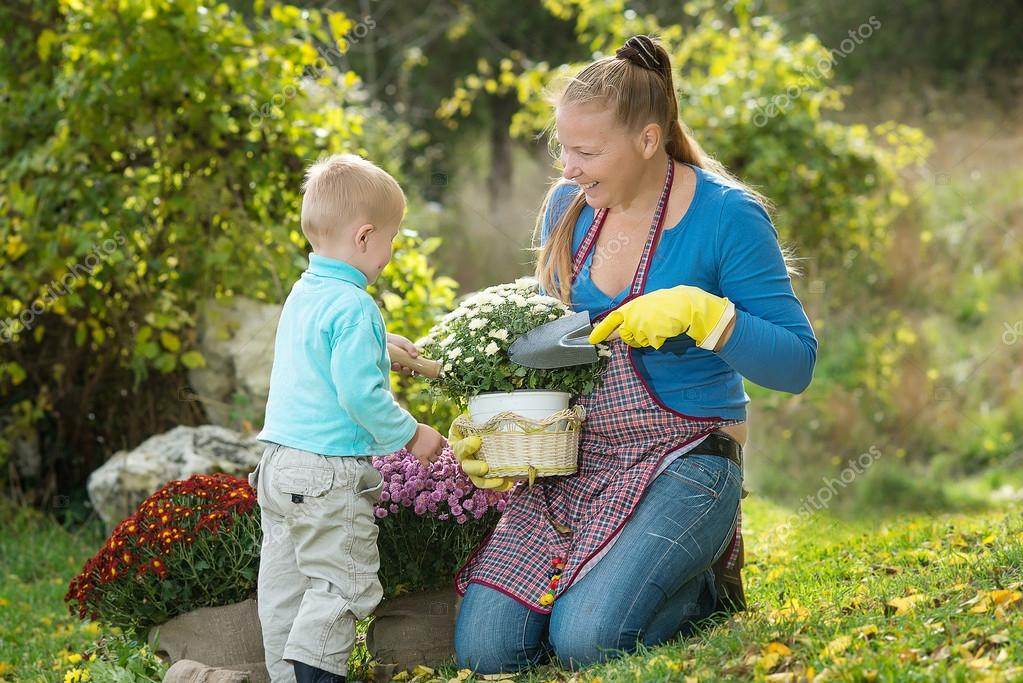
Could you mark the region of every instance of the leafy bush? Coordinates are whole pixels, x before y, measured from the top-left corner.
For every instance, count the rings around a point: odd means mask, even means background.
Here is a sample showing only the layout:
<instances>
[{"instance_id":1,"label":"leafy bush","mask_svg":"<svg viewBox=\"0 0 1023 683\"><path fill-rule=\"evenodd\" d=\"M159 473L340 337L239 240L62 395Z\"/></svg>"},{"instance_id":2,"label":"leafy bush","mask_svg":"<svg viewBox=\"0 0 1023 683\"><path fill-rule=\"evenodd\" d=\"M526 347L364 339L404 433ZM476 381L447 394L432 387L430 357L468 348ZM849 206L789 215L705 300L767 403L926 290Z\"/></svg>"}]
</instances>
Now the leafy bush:
<instances>
[{"instance_id":1,"label":"leafy bush","mask_svg":"<svg viewBox=\"0 0 1023 683\"><path fill-rule=\"evenodd\" d=\"M767 16L751 16L753 2L729 3L730 11L708 1L685 3L692 25L661 24L655 16L621 11L617 5L574 0L547 6L558 19L576 18L576 38L598 56L611 55L629 36L647 32L661 36L677 70L681 120L691 128L702 147L740 177L766 194L777 207L775 222L783 239L814 255L822 266L842 264L851 250L862 254L871 267L879 266L889 244L891 224L910 199L897 183L899 171L920 162L930 147L921 131L891 122L874 127L838 124L827 119L828 112L841 110L849 87L833 85L833 56L815 36L789 40L780 24ZM552 122L550 108L542 95L546 87L582 64L555 66L539 61L515 76L510 66L501 73L501 80L514 81L520 106L510 126L510 133L529 140ZM462 83L442 115L471 109L473 99ZM490 77L481 70L472 83L486 83Z\"/></svg>"},{"instance_id":2,"label":"leafy bush","mask_svg":"<svg viewBox=\"0 0 1023 683\"><path fill-rule=\"evenodd\" d=\"M0 121L0 413L0 484L8 483L6 461L16 441L41 435L45 485L22 481L22 490L43 496L69 492L113 450L132 447L155 432L205 420L196 403L179 398L189 370L205 363L194 344L196 307L207 298L242 296L280 302L305 265L306 244L298 226L304 166L322 154L350 151L369 155L401 178L390 153L410 131L380 119L360 95L357 74L330 70L315 46L335 45L330 34L343 35L347 20L340 12L328 16L279 3L246 19L223 4L129 0L116 3L52 2L18 3L0 10L0 25L16 50L0 64ZM408 233L375 292L401 332L422 335L433 312L449 309L455 283L435 277L420 253L435 248ZM420 408L423 385L403 385ZM410 192L412 221L423 215ZM390 303L395 296L406 304L400 310Z\"/></svg>"}]
</instances>

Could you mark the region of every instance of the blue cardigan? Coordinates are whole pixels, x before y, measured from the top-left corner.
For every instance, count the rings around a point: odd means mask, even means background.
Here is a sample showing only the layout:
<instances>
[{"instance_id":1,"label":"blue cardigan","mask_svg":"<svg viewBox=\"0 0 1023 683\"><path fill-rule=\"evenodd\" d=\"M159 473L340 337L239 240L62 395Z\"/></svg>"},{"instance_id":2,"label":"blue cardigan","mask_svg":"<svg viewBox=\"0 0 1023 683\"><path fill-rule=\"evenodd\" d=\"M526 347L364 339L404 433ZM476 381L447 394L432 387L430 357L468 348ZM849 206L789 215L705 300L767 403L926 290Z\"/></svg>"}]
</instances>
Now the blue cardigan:
<instances>
[{"instance_id":1,"label":"blue cardigan","mask_svg":"<svg viewBox=\"0 0 1023 683\"><path fill-rule=\"evenodd\" d=\"M714 174L691 165L698 181L691 205L677 225L665 227L650 264L646 292L688 284L730 299L736 306L736 321L731 337L719 352L701 349L685 334L667 340L660 349L638 348L632 351L639 373L654 395L665 406L683 415L745 419L748 397L741 382L743 377L770 389L799 393L809 385L816 359L817 341L801 304L793 291L773 224L761 205L743 189L730 185ZM628 287L611 299L590 280L590 268L595 250L591 250L571 291L574 311L588 310L593 318L619 305L628 294ZM565 183L556 190L546 212L541 238L542 244L579 189L574 183ZM577 250L594 217L594 209L585 204L574 228L573 251Z\"/></svg>"}]
</instances>

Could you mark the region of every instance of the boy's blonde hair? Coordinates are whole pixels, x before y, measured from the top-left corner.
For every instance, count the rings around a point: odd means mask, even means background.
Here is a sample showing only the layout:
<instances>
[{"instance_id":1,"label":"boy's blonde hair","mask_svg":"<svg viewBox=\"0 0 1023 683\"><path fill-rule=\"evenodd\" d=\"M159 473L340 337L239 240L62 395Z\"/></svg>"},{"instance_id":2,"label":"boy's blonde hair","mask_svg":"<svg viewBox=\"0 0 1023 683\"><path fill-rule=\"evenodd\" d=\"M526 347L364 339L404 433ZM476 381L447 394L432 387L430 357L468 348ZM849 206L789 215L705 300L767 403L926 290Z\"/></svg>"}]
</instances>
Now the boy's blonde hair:
<instances>
[{"instance_id":1,"label":"boy's blonde hair","mask_svg":"<svg viewBox=\"0 0 1023 683\"><path fill-rule=\"evenodd\" d=\"M355 223L371 223L378 227L398 225L403 217L406 201L404 193L395 179L373 163L354 154L336 154L312 164L307 171L304 184L301 217L301 229L315 251L327 242L338 228Z\"/></svg>"}]
</instances>

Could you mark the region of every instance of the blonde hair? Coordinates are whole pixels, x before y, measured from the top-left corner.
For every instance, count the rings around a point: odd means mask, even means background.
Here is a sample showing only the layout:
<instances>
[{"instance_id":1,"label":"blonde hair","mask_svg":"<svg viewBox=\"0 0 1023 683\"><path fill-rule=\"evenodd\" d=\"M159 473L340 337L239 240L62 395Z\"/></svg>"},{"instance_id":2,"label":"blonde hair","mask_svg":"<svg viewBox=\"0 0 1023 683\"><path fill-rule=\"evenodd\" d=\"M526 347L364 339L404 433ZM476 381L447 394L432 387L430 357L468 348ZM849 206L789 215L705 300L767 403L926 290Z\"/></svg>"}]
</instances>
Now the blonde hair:
<instances>
[{"instance_id":1,"label":"blonde hair","mask_svg":"<svg viewBox=\"0 0 1023 683\"><path fill-rule=\"evenodd\" d=\"M765 197L742 183L718 161L706 153L695 140L690 129L680 121L669 55L661 43L646 36L637 36L629 39L616 55L593 62L548 94L548 101L554 109L570 105L596 103L612 109L616 122L630 132L637 132L650 123L659 124L664 132L665 151L674 161L687 163L713 173L729 184L743 189L768 210L771 204ZM570 304L573 230L585 202L584 193L578 192L558 219L546 242L538 248L535 276L544 290ZM537 219L533 240L538 245L548 211L553 216L562 207L552 207L552 199L564 181L557 179L547 193ZM547 127L548 144L555 150L556 142L551 135L553 123Z\"/></svg>"},{"instance_id":2,"label":"blonde hair","mask_svg":"<svg viewBox=\"0 0 1023 683\"><path fill-rule=\"evenodd\" d=\"M353 154L335 154L313 164L308 168L303 186L304 193L301 212L301 229L315 251L331 237L336 230L359 221L371 223L379 227L400 224L406 204L405 195L396 180L385 171L371 162Z\"/></svg>"}]
</instances>

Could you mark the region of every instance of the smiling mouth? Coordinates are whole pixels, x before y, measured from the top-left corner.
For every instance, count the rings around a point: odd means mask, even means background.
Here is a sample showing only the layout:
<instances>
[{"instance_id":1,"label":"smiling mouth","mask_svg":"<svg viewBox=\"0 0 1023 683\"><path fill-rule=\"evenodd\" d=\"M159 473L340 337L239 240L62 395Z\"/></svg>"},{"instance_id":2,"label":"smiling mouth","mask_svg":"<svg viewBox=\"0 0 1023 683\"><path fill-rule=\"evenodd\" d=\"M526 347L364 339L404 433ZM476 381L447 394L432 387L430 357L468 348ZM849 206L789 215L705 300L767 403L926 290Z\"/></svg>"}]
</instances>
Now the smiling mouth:
<instances>
[{"instance_id":1,"label":"smiling mouth","mask_svg":"<svg viewBox=\"0 0 1023 683\"><path fill-rule=\"evenodd\" d=\"M589 190L593 188L599 184L599 181L593 181L595 182L585 184L579 183L580 187L584 190Z\"/></svg>"}]
</instances>

